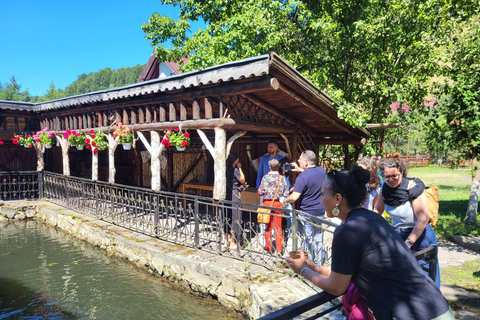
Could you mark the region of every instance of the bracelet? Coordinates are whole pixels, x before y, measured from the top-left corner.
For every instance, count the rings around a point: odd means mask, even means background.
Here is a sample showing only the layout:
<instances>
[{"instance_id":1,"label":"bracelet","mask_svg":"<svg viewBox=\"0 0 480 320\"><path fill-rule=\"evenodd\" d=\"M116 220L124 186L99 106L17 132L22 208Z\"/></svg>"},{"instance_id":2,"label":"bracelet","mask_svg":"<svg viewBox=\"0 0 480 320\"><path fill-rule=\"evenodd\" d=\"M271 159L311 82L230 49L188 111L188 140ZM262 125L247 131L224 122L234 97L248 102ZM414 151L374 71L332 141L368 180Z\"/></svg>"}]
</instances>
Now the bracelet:
<instances>
[{"instance_id":1,"label":"bracelet","mask_svg":"<svg viewBox=\"0 0 480 320\"><path fill-rule=\"evenodd\" d=\"M306 266L300 271L300 275L303 276L303 272L307 269L311 269L307 266Z\"/></svg>"}]
</instances>

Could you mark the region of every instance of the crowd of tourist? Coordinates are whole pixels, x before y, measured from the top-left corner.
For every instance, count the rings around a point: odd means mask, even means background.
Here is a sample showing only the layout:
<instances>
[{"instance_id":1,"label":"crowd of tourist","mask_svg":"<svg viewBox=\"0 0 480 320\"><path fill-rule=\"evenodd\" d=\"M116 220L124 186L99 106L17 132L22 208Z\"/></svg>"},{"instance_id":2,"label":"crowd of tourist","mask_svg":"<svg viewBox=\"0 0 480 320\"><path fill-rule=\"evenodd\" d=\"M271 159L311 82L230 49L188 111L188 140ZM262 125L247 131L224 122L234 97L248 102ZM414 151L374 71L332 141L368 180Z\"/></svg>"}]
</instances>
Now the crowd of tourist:
<instances>
[{"instance_id":1,"label":"crowd of tourist","mask_svg":"<svg viewBox=\"0 0 480 320\"><path fill-rule=\"evenodd\" d=\"M268 153L261 157L257 178L257 187L261 205L272 207L271 219L261 227L263 245L266 251L283 253L290 234L285 231L285 220L289 230L292 223L287 211L278 209L294 206L301 212L297 231L303 240L299 257L291 257L287 260L293 270L324 290L334 295L343 295L343 305L351 319L454 319L447 302L440 291L440 271L437 263L435 283L428 275L428 266L422 261L417 261L413 254L437 243L436 236L429 222L428 207L424 184L420 179L407 177L407 167L398 154L388 154L384 157L360 158L351 170L335 170L326 174L325 169L317 165L318 156L312 150L305 150L295 162L278 153L278 143L273 140L268 142ZM325 265L326 255L323 245L323 230L312 221L312 217L321 218L338 218L343 222L335 230L332 245L330 266ZM227 165L227 185L233 186L241 184L245 178L238 164L238 154L232 153ZM294 185L290 185L288 172L299 172ZM229 217L232 221L241 220L241 212ZM230 193L235 195L235 186ZM291 165L287 169L283 164ZM237 228L233 233L241 232Z\"/></svg>"}]
</instances>

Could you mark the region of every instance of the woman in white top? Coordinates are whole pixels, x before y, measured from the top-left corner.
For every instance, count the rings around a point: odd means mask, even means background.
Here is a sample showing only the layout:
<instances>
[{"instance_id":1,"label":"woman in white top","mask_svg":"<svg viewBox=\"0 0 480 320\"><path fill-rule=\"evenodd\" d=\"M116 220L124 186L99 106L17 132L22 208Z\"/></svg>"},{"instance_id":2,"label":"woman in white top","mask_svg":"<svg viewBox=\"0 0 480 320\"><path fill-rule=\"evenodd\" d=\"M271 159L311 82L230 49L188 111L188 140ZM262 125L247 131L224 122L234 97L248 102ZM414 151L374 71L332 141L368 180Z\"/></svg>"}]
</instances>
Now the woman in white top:
<instances>
[{"instance_id":1,"label":"woman in white top","mask_svg":"<svg viewBox=\"0 0 480 320\"><path fill-rule=\"evenodd\" d=\"M378 196L380 192L380 180L377 174L378 169L374 160L370 158L360 158L355 164L370 172L370 180L366 185L367 191L367 195L363 203L362 202L362 207L372 211L376 205L378 200Z\"/></svg>"}]
</instances>

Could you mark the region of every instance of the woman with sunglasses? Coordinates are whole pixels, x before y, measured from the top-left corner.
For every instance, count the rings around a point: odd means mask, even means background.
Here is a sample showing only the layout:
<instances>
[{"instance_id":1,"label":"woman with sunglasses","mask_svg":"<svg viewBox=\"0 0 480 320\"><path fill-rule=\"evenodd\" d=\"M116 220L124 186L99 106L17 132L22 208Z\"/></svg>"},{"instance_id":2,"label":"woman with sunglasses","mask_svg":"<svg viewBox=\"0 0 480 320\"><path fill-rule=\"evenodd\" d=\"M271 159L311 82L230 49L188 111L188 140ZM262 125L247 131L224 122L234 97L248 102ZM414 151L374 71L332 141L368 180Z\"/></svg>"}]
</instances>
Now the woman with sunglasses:
<instances>
[{"instance_id":1,"label":"woman with sunglasses","mask_svg":"<svg viewBox=\"0 0 480 320\"><path fill-rule=\"evenodd\" d=\"M416 252L429 247L433 244L437 244L437 238L432 228L429 224L428 205L426 195L424 191L425 187L423 182L417 178L407 178L407 169L405 163L400 159L398 154L393 154L392 156L381 160L379 164L379 168L385 180L383 185L374 211L381 213L386 212L392 219L392 225L396 232L400 235L412 252ZM436 284L440 288L440 275L439 264L437 264L436 273ZM428 270L428 264L423 267ZM423 265L423 260L418 262Z\"/></svg>"},{"instance_id":2,"label":"woman with sunglasses","mask_svg":"<svg viewBox=\"0 0 480 320\"><path fill-rule=\"evenodd\" d=\"M293 270L325 291L333 295L343 295L351 283L355 285L374 314L376 320L396 319L441 320L453 320L454 318L447 301L433 281L425 275L413 255L400 237L383 217L361 206L366 194L365 184L369 181L370 172L355 165L352 170L331 171L322 185L322 201L327 217L339 217L344 223L336 228L332 243L332 258L331 267L317 264L306 258L302 250L299 258L290 257L287 260Z\"/></svg>"}]
</instances>

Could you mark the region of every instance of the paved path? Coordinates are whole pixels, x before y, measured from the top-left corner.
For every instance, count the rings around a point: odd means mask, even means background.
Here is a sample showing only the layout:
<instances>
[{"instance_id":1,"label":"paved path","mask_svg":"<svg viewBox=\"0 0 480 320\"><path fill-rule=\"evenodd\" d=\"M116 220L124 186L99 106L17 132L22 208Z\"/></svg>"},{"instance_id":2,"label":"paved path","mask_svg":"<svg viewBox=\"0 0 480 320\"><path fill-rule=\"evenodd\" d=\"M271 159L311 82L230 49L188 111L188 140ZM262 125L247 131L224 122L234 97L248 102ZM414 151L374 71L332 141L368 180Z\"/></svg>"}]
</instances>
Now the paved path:
<instances>
[{"instance_id":1,"label":"paved path","mask_svg":"<svg viewBox=\"0 0 480 320\"><path fill-rule=\"evenodd\" d=\"M439 254L440 272L442 272L442 268L445 268L449 266L455 267L460 266L465 262L480 259L480 237L463 237L455 236L455 242L439 241ZM480 319L480 293L468 291L460 287L442 282L441 285L441 290L444 295L449 301L462 300L467 301L463 304L466 306L464 310L454 310L456 318L466 320Z\"/></svg>"}]
</instances>

